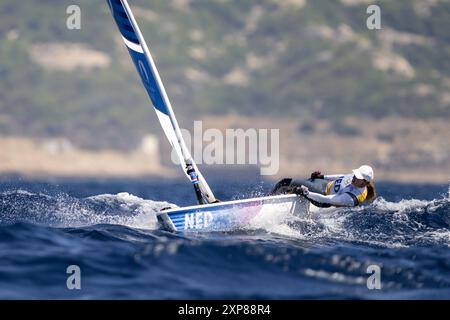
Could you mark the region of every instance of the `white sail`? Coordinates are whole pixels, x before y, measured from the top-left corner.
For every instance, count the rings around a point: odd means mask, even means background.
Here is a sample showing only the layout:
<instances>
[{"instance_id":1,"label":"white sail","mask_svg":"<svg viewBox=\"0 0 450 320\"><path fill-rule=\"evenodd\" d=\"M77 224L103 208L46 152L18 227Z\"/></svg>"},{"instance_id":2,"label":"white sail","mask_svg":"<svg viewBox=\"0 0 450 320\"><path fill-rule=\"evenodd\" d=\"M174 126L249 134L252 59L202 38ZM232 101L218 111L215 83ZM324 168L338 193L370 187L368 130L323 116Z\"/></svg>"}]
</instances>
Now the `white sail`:
<instances>
[{"instance_id":1,"label":"white sail","mask_svg":"<svg viewBox=\"0 0 450 320\"><path fill-rule=\"evenodd\" d=\"M186 167L190 164L194 169L197 174L199 187L206 201L210 203L216 200L212 192L203 176L198 169L191 155L186 146L165 89L150 52L134 17L127 0L107 0L114 18L133 61L152 102L159 120L167 138L178 156L184 173L189 177L186 171Z\"/></svg>"}]
</instances>

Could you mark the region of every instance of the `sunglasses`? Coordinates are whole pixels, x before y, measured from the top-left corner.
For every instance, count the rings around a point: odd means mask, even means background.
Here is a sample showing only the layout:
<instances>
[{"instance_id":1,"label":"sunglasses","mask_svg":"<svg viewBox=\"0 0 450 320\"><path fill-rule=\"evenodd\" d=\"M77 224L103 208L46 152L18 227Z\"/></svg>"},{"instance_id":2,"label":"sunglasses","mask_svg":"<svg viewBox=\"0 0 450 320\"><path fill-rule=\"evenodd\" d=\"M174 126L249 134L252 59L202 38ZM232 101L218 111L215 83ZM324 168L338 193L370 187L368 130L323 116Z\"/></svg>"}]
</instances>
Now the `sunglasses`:
<instances>
[{"instance_id":1,"label":"sunglasses","mask_svg":"<svg viewBox=\"0 0 450 320\"><path fill-rule=\"evenodd\" d=\"M365 181L363 182L368 183L370 182L364 179L358 179L354 174L353 179L354 180Z\"/></svg>"}]
</instances>

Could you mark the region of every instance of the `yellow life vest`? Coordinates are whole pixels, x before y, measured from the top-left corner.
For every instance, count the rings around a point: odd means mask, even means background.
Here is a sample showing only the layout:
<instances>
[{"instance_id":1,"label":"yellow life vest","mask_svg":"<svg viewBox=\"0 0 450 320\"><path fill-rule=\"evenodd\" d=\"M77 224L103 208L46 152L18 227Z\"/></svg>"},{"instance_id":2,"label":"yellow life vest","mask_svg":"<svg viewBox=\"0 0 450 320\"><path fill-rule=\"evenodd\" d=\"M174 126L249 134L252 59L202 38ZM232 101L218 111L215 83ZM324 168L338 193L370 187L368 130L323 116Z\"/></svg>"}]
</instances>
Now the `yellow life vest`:
<instances>
[{"instance_id":1,"label":"yellow life vest","mask_svg":"<svg viewBox=\"0 0 450 320\"><path fill-rule=\"evenodd\" d=\"M360 192L359 189L355 188L353 190L349 190L345 193L349 194L353 199L355 203L355 206L360 204L365 201L367 197L368 191L367 187L365 187L363 192ZM339 192L341 190L343 178L338 178L340 179L333 180L329 182L328 183L326 187L325 193L326 195L335 194ZM342 188L349 186L347 185Z\"/></svg>"}]
</instances>

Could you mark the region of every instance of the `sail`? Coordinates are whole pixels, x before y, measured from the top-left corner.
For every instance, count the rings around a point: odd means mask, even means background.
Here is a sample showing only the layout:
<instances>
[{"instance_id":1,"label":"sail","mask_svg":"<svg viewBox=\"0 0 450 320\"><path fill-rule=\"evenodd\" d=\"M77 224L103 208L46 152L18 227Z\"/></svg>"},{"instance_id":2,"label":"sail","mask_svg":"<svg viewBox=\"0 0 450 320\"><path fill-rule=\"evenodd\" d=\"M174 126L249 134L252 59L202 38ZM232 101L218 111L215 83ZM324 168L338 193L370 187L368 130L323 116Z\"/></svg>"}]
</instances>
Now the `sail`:
<instances>
[{"instance_id":1,"label":"sail","mask_svg":"<svg viewBox=\"0 0 450 320\"><path fill-rule=\"evenodd\" d=\"M203 195L206 199L210 203L215 201L214 195L194 162L190 153L187 148L183 138L166 92L150 52L133 15L127 0L107 0L111 10L112 14L131 57L140 76L143 84L151 100L161 125L169 142L178 156L184 173L189 177L185 170L188 164L193 167L198 176L198 183Z\"/></svg>"}]
</instances>

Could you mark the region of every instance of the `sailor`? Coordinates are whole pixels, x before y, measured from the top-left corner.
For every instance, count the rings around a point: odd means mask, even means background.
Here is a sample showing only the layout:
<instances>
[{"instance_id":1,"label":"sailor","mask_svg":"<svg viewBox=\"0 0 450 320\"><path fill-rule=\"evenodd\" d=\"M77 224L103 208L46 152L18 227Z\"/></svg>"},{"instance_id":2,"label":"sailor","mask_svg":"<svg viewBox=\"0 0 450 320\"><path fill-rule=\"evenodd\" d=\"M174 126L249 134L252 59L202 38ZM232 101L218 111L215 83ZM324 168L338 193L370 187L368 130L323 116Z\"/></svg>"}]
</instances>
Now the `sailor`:
<instances>
[{"instance_id":1,"label":"sailor","mask_svg":"<svg viewBox=\"0 0 450 320\"><path fill-rule=\"evenodd\" d=\"M332 206L341 207L351 207L372 202L376 197L376 192L373 180L374 176L373 169L367 165L363 165L357 169L352 170L352 174L323 175L319 170L312 173L310 179L297 179L295 180L288 178L283 179L277 183L271 193L272 195L279 194L284 194L295 193L304 196L313 204L319 207L328 207Z\"/></svg>"}]
</instances>

